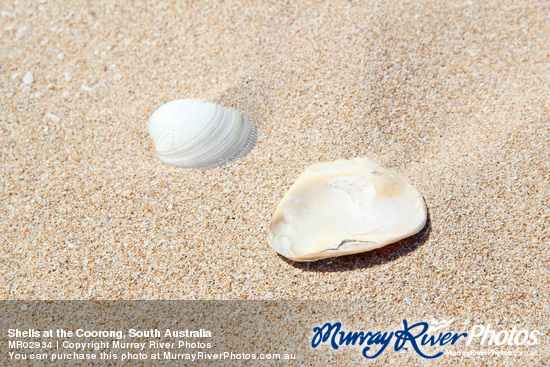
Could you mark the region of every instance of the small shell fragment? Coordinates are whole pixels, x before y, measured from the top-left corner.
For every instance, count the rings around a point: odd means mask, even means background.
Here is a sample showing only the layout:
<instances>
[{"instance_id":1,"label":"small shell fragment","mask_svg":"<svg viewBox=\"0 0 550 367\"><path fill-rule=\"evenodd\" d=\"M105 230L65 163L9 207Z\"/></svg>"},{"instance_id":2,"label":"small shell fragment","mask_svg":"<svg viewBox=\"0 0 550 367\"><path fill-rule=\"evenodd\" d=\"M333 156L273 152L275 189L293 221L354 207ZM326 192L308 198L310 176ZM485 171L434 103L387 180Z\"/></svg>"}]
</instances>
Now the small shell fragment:
<instances>
[{"instance_id":1,"label":"small shell fragment","mask_svg":"<svg viewBox=\"0 0 550 367\"><path fill-rule=\"evenodd\" d=\"M29 70L24 76L22 80L24 84L25 84L29 85L33 83L35 79L34 80L34 75Z\"/></svg>"},{"instance_id":2,"label":"small shell fragment","mask_svg":"<svg viewBox=\"0 0 550 367\"><path fill-rule=\"evenodd\" d=\"M45 116L46 117L56 123L60 121L60 117L57 116L57 115L50 113L46 113Z\"/></svg>"},{"instance_id":3,"label":"small shell fragment","mask_svg":"<svg viewBox=\"0 0 550 367\"><path fill-rule=\"evenodd\" d=\"M254 146L257 134L256 127L242 115L239 111L191 99L183 99L169 102L159 107L151 116L148 123L148 131L154 142L159 158L165 163L176 166L198 169L205 169L227 165L246 155Z\"/></svg>"},{"instance_id":4,"label":"small shell fragment","mask_svg":"<svg viewBox=\"0 0 550 367\"><path fill-rule=\"evenodd\" d=\"M291 260L300 261L314 261L320 259L369 251L398 241L419 232L425 225L427 218L427 210L421 194L401 176L365 158L357 158L352 160L340 160L332 162L315 164L309 167L303 172L285 195L278 206L272 219L267 235L268 242L275 251Z\"/></svg>"}]
</instances>

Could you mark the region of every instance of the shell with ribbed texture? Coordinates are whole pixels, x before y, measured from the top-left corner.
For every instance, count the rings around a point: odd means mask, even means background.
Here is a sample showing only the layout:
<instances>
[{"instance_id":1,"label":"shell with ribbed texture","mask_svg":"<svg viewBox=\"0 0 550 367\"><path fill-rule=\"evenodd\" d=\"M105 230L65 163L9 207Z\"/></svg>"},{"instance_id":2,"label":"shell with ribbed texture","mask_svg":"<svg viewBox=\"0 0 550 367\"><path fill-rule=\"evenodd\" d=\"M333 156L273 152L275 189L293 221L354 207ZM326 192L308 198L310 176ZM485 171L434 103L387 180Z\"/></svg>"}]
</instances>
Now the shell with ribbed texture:
<instances>
[{"instance_id":1,"label":"shell with ribbed texture","mask_svg":"<svg viewBox=\"0 0 550 367\"><path fill-rule=\"evenodd\" d=\"M161 106L153 113L148 122L148 131L154 142L160 160L171 165L202 170L226 165L244 157L254 146L257 135L256 127L237 110L219 106L213 103L207 103L192 99L181 99L169 102Z\"/></svg>"}]
</instances>

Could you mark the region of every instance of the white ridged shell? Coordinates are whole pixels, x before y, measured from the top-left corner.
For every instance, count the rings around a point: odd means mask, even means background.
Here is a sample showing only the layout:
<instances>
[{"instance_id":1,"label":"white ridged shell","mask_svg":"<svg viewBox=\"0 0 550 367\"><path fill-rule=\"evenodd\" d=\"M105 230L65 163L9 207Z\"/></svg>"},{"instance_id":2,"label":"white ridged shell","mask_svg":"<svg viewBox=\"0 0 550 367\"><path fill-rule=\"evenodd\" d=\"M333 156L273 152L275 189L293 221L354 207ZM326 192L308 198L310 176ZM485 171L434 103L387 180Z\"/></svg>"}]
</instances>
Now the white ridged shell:
<instances>
[{"instance_id":1,"label":"white ridged shell","mask_svg":"<svg viewBox=\"0 0 550 367\"><path fill-rule=\"evenodd\" d=\"M148 131L154 142L159 158L164 162L171 165L197 169L206 169L226 165L246 155L254 146L257 134L255 126L242 115L239 111L191 99L182 99L169 102L158 108L151 116L148 123Z\"/></svg>"},{"instance_id":2,"label":"white ridged shell","mask_svg":"<svg viewBox=\"0 0 550 367\"><path fill-rule=\"evenodd\" d=\"M401 176L365 158L350 159L312 165L303 172L282 199L272 219L267 236L270 246L281 255L296 261L310 261L368 251L397 241L419 232L425 225L427 218L427 212L425 204L420 193Z\"/></svg>"}]
</instances>

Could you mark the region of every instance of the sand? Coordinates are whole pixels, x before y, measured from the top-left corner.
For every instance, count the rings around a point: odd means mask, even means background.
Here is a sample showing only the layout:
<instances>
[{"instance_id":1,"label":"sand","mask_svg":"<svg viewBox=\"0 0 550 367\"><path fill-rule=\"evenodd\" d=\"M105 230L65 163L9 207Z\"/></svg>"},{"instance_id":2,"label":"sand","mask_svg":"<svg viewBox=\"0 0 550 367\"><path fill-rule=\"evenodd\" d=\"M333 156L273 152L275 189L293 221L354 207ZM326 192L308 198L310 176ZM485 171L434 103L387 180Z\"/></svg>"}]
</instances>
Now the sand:
<instances>
[{"instance_id":1,"label":"sand","mask_svg":"<svg viewBox=\"0 0 550 367\"><path fill-rule=\"evenodd\" d=\"M456 318L457 322L497 323L503 330L518 325L543 332L540 357L529 362L549 362L550 178L550 9L546 1L516 1L356 2L224 2L70 1L9 1L1 4L0 109L0 298L31 299L337 300L369 306L384 320ZM365 156L405 176L422 193L429 211L429 225L414 237L369 253L305 264L292 263L277 255L266 243L266 229L279 200L301 172L312 163ZM258 142L249 155L228 166L200 172L161 164L145 128L148 117L163 103L178 98L196 98L239 109L259 126Z\"/></svg>"}]
</instances>

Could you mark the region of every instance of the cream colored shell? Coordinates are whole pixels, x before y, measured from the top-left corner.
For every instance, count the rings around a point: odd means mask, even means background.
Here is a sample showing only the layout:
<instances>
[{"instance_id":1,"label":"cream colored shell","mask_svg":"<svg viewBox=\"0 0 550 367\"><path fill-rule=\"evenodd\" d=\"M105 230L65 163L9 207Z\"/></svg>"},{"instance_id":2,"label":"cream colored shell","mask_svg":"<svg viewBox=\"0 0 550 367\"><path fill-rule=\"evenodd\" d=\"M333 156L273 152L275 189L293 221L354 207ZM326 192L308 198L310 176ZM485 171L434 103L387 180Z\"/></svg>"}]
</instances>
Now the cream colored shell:
<instances>
[{"instance_id":1,"label":"cream colored shell","mask_svg":"<svg viewBox=\"0 0 550 367\"><path fill-rule=\"evenodd\" d=\"M307 168L299 177L280 202L272 219L267 236L270 246L281 255L296 261L308 261L363 252L378 248L415 234L424 227L427 217L427 210L421 194L401 176L365 158L359 158L351 160L340 160L332 162L315 164Z\"/></svg>"},{"instance_id":2,"label":"cream colored shell","mask_svg":"<svg viewBox=\"0 0 550 367\"><path fill-rule=\"evenodd\" d=\"M189 168L204 169L226 165L246 155L254 146L257 134L255 126L242 115L239 111L191 99L182 99L169 102L158 108L151 116L148 123L148 131L154 142L159 158L167 164Z\"/></svg>"}]
</instances>

